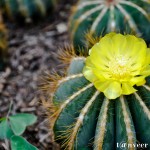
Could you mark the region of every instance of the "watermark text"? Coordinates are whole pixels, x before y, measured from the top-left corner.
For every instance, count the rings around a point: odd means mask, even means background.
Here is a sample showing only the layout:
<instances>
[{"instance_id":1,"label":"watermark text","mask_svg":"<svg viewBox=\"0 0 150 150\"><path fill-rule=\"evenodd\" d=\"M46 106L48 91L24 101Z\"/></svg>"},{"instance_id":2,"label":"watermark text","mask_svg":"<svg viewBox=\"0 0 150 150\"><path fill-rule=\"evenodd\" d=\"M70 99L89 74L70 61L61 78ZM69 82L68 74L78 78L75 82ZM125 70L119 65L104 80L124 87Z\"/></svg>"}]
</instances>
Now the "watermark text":
<instances>
[{"instance_id":1,"label":"watermark text","mask_svg":"<svg viewBox=\"0 0 150 150\"><path fill-rule=\"evenodd\" d=\"M125 142L120 142L122 143L117 143L117 148L125 149L128 148L138 148L143 149L148 148L148 144L146 143L138 143L140 144L137 143L133 144L129 144Z\"/></svg>"}]
</instances>

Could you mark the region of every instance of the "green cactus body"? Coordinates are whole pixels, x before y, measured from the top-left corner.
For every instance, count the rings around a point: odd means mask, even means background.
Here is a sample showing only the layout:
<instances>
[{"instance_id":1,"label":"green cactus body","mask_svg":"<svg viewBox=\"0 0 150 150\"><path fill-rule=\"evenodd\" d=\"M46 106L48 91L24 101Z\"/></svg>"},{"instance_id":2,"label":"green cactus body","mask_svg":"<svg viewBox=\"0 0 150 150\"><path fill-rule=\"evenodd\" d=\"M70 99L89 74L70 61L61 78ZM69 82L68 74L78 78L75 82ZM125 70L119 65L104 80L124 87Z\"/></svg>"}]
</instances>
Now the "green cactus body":
<instances>
[{"instance_id":1,"label":"green cactus body","mask_svg":"<svg viewBox=\"0 0 150 150\"><path fill-rule=\"evenodd\" d=\"M3 11L3 14L8 17L12 20L16 19L20 20L18 19L26 20L24 21L28 22L34 19L35 20L37 20L37 18L41 18L45 16L46 16L47 12L48 11L52 8L54 7L56 0L1 0L0 2L0 6Z\"/></svg>"},{"instance_id":2,"label":"green cactus body","mask_svg":"<svg viewBox=\"0 0 150 150\"><path fill-rule=\"evenodd\" d=\"M138 148L145 148L150 149L150 73L150 50L143 39L130 35L117 34L113 32L106 35L99 40L89 51L89 56L75 56L72 50L62 53L62 60L67 60L70 58L70 63L65 77L61 79L51 77L47 85L44 87L49 89L47 91L49 95L50 90L54 90L51 95L50 107L48 113L52 112L50 119L56 140L59 142L63 149L70 150L74 149L77 150L115 150L119 149L130 150L135 150ZM71 57L68 56L69 52Z\"/></svg>"},{"instance_id":3,"label":"green cactus body","mask_svg":"<svg viewBox=\"0 0 150 150\"><path fill-rule=\"evenodd\" d=\"M85 34L88 33L91 35L97 36L104 35L109 32L113 31L121 33L134 33L138 35L138 36L142 36L147 42L150 42L149 36L150 32L150 28L149 13L150 4L149 0L107 0L103 1L99 0L80 0L77 5L74 9L73 14L70 21L70 30L72 39L75 46L78 47L78 46L83 47L85 46Z\"/></svg>"},{"instance_id":4,"label":"green cactus body","mask_svg":"<svg viewBox=\"0 0 150 150\"><path fill-rule=\"evenodd\" d=\"M53 104L57 109L53 115L54 119L54 123L53 128L55 134L55 138L62 146L68 150L76 149L77 150L88 150L92 149L97 150L108 150L123 149L116 144L124 143L129 144L129 147L123 148L127 150L132 150L137 149L133 146L139 142L145 144L150 144L150 110L149 112L150 101L149 96L150 96L149 77L147 80L147 84L139 88L137 92L131 95L127 96L122 96L114 100L109 100L99 91L93 86L93 84L86 80L82 73L84 65L85 57L77 57L73 59L69 67L67 76L58 82L56 91L54 92L53 99ZM52 121L50 118L50 122Z\"/></svg>"}]
</instances>

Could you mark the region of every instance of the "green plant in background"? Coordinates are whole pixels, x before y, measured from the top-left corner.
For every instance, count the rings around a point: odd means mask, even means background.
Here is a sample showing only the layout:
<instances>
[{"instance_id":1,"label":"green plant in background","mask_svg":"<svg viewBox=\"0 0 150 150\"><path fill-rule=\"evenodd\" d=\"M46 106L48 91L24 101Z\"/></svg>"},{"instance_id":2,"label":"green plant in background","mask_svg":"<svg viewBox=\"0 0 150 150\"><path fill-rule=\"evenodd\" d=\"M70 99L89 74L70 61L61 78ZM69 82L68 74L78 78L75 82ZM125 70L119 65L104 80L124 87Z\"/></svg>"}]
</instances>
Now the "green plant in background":
<instances>
[{"instance_id":1,"label":"green plant in background","mask_svg":"<svg viewBox=\"0 0 150 150\"><path fill-rule=\"evenodd\" d=\"M143 40L132 35L126 35L111 33L104 37L90 49L88 57L71 55L70 56L68 51L65 56L64 51L62 55L65 61L70 59L70 63L65 77L62 78L57 75L50 75L46 84L44 84L43 89L47 91L48 96L51 96L48 101L43 104L48 108L49 121L54 132L54 138L59 142L63 149L70 150L74 149L79 150L88 150L92 149L97 150L112 150L125 148L123 150L135 150L137 147L141 149L140 144L145 144L145 148L150 148L150 77L149 79L150 71L150 49L148 48ZM121 143L125 143L129 146L119 147ZM73 54L72 50L70 54Z\"/></svg>"},{"instance_id":2,"label":"green plant in background","mask_svg":"<svg viewBox=\"0 0 150 150\"><path fill-rule=\"evenodd\" d=\"M1 14L1 11L0 13L0 71L3 67L5 62L6 62L7 48L7 31L5 25L4 26L3 22Z\"/></svg>"},{"instance_id":3,"label":"green plant in background","mask_svg":"<svg viewBox=\"0 0 150 150\"><path fill-rule=\"evenodd\" d=\"M12 20L18 19L19 20L25 20L26 22L30 22L33 20L31 19L38 20L39 20L39 18L45 17L48 11L50 11L55 6L56 0L1 0L0 3L0 7L3 11L4 16L6 16Z\"/></svg>"},{"instance_id":4,"label":"green plant in background","mask_svg":"<svg viewBox=\"0 0 150 150\"><path fill-rule=\"evenodd\" d=\"M11 149L12 150L38 150L35 146L31 145L26 139L21 136L24 132L27 126L31 125L36 122L37 118L36 116L31 114L25 113L19 113L12 116L8 116L0 119L0 140L6 140L6 139L10 141Z\"/></svg>"},{"instance_id":5,"label":"green plant in background","mask_svg":"<svg viewBox=\"0 0 150 150\"><path fill-rule=\"evenodd\" d=\"M134 33L138 35L138 36L142 36L147 42L150 42L149 33L150 35L150 22L149 15L150 5L150 1L148 0L79 0L78 4L73 8L73 14L70 21L70 27L71 37L73 41L73 42L76 47L81 46L81 47L85 46L85 41L86 33L87 33L94 36L106 35L105 34L110 32L113 31L121 33Z\"/></svg>"}]
</instances>

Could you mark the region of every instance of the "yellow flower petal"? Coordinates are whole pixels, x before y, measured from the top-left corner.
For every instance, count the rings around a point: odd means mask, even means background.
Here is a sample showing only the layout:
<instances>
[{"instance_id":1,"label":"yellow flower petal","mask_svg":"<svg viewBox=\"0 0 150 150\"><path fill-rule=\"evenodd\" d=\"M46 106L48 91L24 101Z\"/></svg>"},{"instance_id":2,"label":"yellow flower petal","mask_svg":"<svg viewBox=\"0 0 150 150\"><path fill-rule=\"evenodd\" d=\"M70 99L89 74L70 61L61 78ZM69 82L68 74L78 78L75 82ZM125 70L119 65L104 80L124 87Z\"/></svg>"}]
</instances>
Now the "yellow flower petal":
<instances>
[{"instance_id":1,"label":"yellow flower petal","mask_svg":"<svg viewBox=\"0 0 150 150\"><path fill-rule=\"evenodd\" d=\"M135 85L139 86L140 85L144 84L145 82L145 76L138 76L140 77L135 77L131 78L130 82L132 86Z\"/></svg>"},{"instance_id":2,"label":"yellow flower petal","mask_svg":"<svg viewBox=\"0 0 150 150\"><path fill-rule=\"evenodd\" d=\"M115 82L111 82L105 90L106 91L103 91L105 95L108 99L115 99L121 95L122 93L121 84L117 82L113 81Z\"/></svg>"},{"instance_id":3,"label":"yellow flower petal","mask_svg":"<svg viewBox=\"0 0 150 150\"><path fill-rule=\"evenodd\" d=\"M137 91L134 87L133 89L133 86L128 83L122 83L122 94L127 95L131 95L129 94L133 93Z\"/></svg>"},{"instance_id":4,"label":"yellow flower petal","mask_svg":"<svg viewBox=\"0 0 150 150\"><path fill-rule=\"evenodd\" d=\"M147 52L146 56L147 60L146 58L146 64L150 64L150 48L147 48Z\"/></svg>"},{"instance_id":5,"label":"yellow flower petal","mask_svg":"<svg viewBox=\"0 0 150 150\"><path fill-rule=\"evenodd\" d=\"M126 51L127 44L126 37L121 34L116 34L116 35L112 37L113 43L113 49L114 53L120 54L120 56L125 49Z\"/></svg>"},{"instance_id":6,"label":"yellow flower petal","mask_svg":"<svg viewBox=\"0 0 150 150\"><path fill-rule=\"evenodd\" d=\"M150 65L146 67L141 73L141 75L147 76L150 75Z\"/></svg>"},{"instance_id":7,"label":"yellow flower petal","mask_svg":"<svg viewBox=\"0 0 150 150\"><path fill-rule=\"evenodd\" d=\"M105 65L107 65L107 57L109 57L109 54L108 49L106 50L102 48L101 48L100 44L101 43L95 45L95 47L94 45L90 54L90 57L91 61L95 66L100 67L98 64ZM108 44L107 42L106 44ZM109 44L110 46L110 43ZM102 57L99 57L100 56Z\"/></svg>"},{"instance_id":8,"label":"yellow flower petal","mask_svg":"<svg viewBox=\"0 0 150 150\"><path fill-rule=\"evenodd\" d=\"M83 73L87 80L90 80L88 81L93 82L97 79L95 75L94 75L92 70L90 69L92 68L86 67L83 69Z\"/></svg>"},{"instance_id":9,"label":"yellow flower petal","mask_svg":"<svg viewBox=\"0 0 150 150\"><path fill-rule=\"evenodd\" d=\"M114 99L120 96L121 95L128 95L135 92L136 90L133 86L135 85L140 86L146 83L145 77L150 76L150 50L146 45L145 41L132 35L125 35L113 33L110 33L105 36L96 44L90 49L89 57L86 60L85 66L83 70L83 75L84 73L85 78L92 82L98 90L104 93L106 97L110 99Z\"/></svg>"},{"instance_id":10,"label":"yellow flower petal","mask_svg":"<svg viewBox=\"0 0 150 150\"><path fill-rule=\"evenodd\" d=\"M100 91L104 92L108 86L109 86L111 82L109 81L101 82L98 80L94 82L95 87Z\"/></svg>"},{"instance_id":11,"label":"yellow flower petal","mask_svg":"<svg viewBox=\"0 0 150 150\"><path fill-rule=\"evenodd\" d=\"M87 58L86 61L86 65L83 70L83 73L87 80L88 80L92 82L96 81L94 80L97 79L95 75L93 73L92 69L95 68L93 64L91 62L90 58Z\"/></svg>"}]
</instances>

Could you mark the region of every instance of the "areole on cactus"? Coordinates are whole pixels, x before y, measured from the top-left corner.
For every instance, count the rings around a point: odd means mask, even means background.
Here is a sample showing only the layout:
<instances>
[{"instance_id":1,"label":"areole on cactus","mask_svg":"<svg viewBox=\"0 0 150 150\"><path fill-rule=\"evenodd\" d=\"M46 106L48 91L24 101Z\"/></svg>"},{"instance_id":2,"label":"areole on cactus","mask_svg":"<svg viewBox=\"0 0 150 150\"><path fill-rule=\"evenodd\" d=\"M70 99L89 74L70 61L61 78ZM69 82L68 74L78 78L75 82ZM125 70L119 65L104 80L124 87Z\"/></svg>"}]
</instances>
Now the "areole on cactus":
<instances>
[{"instance_id":1,"label":"areole on cactus","mask_svg":"<svg viewBox=\"0 0 150 150\"><path fill-rule=\"evenodd\" d=\"M121 33L133 33L143 37L146 41L150 42L148 36L149 38L150 30L150 25L149 27L150 21L149 15L150 1L148 0L87 0L79 0L78 4L74 7L73 8L73 15L71 16L70 23L70 27L71 37L75 46L85 46L85 38L87 33L96 36L105 35L105 34L113 31Z\"/></svg>"},{"instance_id":2,"label":"areole on cactus","mask_svg":"<svg viewBox=\"0 0 150 150\"><path fill-rule=\"evenodd\" d=\"M150 103L150 77L149 79L150 71L150 49L148 48L143 40L132 35L126 35L111 33L101 38L89 51L89 55L87 58L83 56L70 56L70 64L65 77L55 76L50 75L47 83L43 87L51 98L47 102L49 119L53 129L55 137L54 138L59 142L63 149L70 150L74 149L79 150L88 150L92 149L97 150L109 150L122 149L121 147L117 147L117 144L126 143L127 145L124 149L129 150L133 150L137 148L137 143L146 144L146 148L149 148L150 140L150 109L149 111ZM68 60L64 53L62 58ZM74 54L72 50L70 54ZM67 56L69 56L67 52Z\"/></svg>"},{"instance_id":3,"label":"areole on cactus","mask_svg":"<svg viewBox=\"0 0 150 150\"><path fill-rule=\"evenodd\" d=\"M54 6L56 2L56 0L12 0L1 0L0 3L0 7L3 11L4 16L6 16L12 20L17 19L21 19L27 22L31 22L34 18L34 20L38 20L38 19L43 17L46 16L47 12L47 11L51 11L49 10L55 7Z\"/></svg>"}]
</instances>

